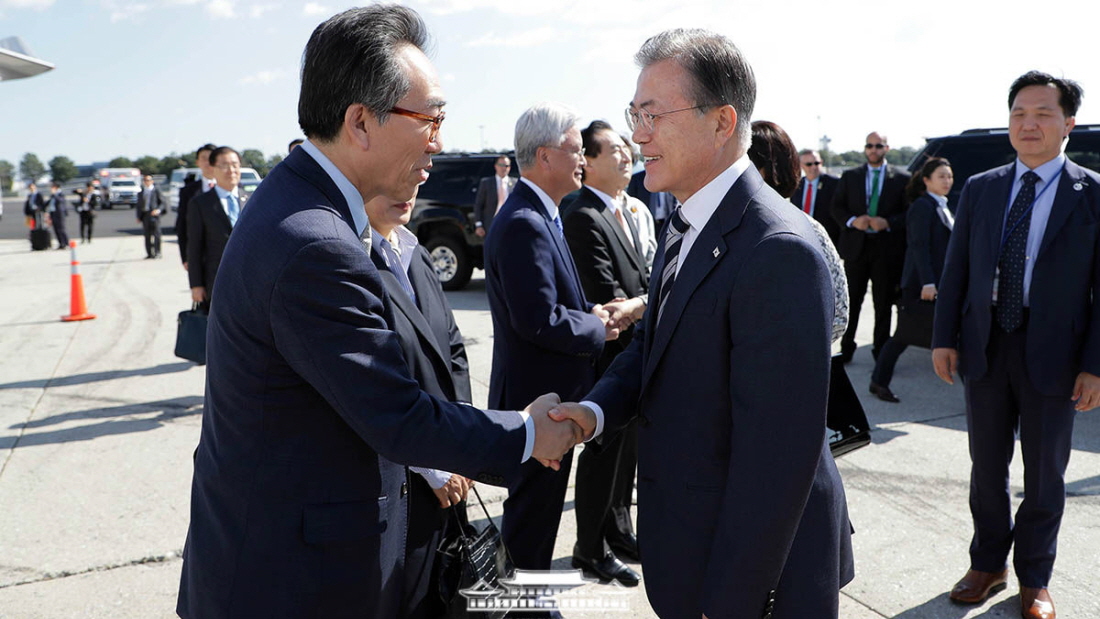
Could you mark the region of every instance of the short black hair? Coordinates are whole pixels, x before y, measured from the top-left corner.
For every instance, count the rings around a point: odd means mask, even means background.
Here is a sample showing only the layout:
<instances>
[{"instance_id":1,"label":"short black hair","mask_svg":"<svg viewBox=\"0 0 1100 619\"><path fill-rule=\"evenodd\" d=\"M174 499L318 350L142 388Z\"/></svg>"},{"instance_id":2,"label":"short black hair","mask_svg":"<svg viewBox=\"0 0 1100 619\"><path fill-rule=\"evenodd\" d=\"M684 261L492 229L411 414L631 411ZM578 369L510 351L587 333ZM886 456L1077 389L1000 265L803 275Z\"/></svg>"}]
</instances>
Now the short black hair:
<instances>
[{"instance_id":1,"label":"short black hair","mask_svg":"<svg viewBox=\"0 0 1100 619\"><path fill-rule=\"evenodd\" d=\"M602 131L614 131L610 124L602 120L594 120L586 127L581 131L582 143L586 156L598 157L601 153L601 149L599 144L595 139L597 134Z\"/></svg>"},{"instance_id":2,"label":"short black hair","mask_svg":"<svg viewBox=\"0 0 1100 619\"><path fill-rule=\"evenodd\" d=\"M330 18L316 28L307 43L303 56L300 93L298 107L299 125L308 138L328 142L339 134L347 108L354 104L363 104L380 122L385 122L391 109L408 94L411 84L405 70L398 61L397 54L407 44L424 51L428 43L427 29L418 13L410 8L391 4L378 4L365 7L351 9Z\"/></svg>"},{"instance_id":3,"label":"short black hair","mask_svg":"<svg viewBox=\"0 0 1100 619\"><path fill-rule=\"evenodd\" d=\"M761 171L764 181L784 198L790 198L797 187L800 177L797 150L789 136L781 127L771 121L756 121L751 123L752 136L751 143L747 153L754 166Z\"/></svg>"},{"instance_id":4,"label":"short black hair","mask_svg":"<svg viewBox=\"0 0 1100 619\"><path fill-rule=\"evenodd\" d=\"M1074 117L1079 109L1083 95L1083 90L1077 82L1064 78L1056 78L1046 73L1032 70L1018 77L1011 86L1008 98L1008 104L1010 111L1016 97L1021 90L1027 87L1054 85L1060 92L1059 103L1066 117Z\"/></svg>"},{"instance_id":5,"label":"short black hair","mask_svg":"<svg viewBox=\"0 0 1100 619\"><path fill-rule=\"evenodd\" d=\"M292 150L296 146L301 145L305 140L301 138L296 138L289 142L288 147L288 152Z\"/></svg>"},{"instance_id":6,"label":"short black hair","mask_svg":"<svg viewBox=\"0 0 1100 619\"><path fill-rule=\"evenodd\" d=\"M238 158L240 158L240 154L233 148L226 146L221 146L213 149L208 157L210 165L217 165L217 158L221 155L230 152L237 154Z\"/></svg>"},{"instance_id":7,"label":"short black hair","mask_svg":"<svg viewBox=\"0 0 1100 619\"><path fill-rule=\"evenodd\" d=\"M213 143L207 143L197 149L196 150L196 158L201 157L201 152L206 151L212 151L217 148Z\"/></svg>"}]
</instances>

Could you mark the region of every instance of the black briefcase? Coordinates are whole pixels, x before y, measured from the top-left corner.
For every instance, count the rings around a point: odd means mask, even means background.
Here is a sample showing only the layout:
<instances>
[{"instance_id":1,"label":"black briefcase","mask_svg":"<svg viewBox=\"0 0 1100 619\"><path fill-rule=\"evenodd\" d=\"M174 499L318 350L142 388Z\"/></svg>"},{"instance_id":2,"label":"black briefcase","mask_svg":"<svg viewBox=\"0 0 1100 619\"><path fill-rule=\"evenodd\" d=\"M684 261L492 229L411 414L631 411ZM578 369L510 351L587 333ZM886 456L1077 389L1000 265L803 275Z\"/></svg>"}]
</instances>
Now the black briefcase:
<instances>
[{"instance_id":1,"label":"black briefcase","mask_svg":"<svg viewBox=\"0 0 1100 619\"><path fill-rule=\"evenodd\" d=\"M844 363L839 355L832 358L829 396L827 414L827 428L830 448L835 458L870 444L870 427L861 403L846 373Z\"/></svg>"},{"instance_id":2,"label":"black briefcase","mask_svg":"<svg viewBox=\"0 0 1100 619\"><path fill-rule=\"evenodd\" d=\"M439 595L446 609L446 618L501 619L507 614L507 610L482 611L470 612L468 608L468 597L461 592L467 590L470 596L482 591L487 594L500 588L499 579L511 577L514 573L514 566L500 535L476 489L472 488L473 493L485 514L488 524L480 533L470 524L463 504L450 509L454 517L449 523L437 551L439 582Z\"/></svg>"},{"instance_id":3,"label":"black briefcase","mask_svg":"<svg viewBox=\"0 0 1100 619\"><path fill-rule=\"evenodd\" d=\"M207 317L206 312L198 309L197 305L191 310L180 312L178 316L176 345L174 353L178 357L195 362L199 365L205 365L206 359L206 343Z\"/></svg>"},{"instance_id":4,"label":"black briefcase","mask_svg":"<svg viewBox=\"0 0 1100 619\"><path fill-rule=\"evenodd\" d=\"M904 300L898 309L898 325L893 337L897 338L909 345L925 348L931 348L935 306L935 301L911 300Z\"/></svg>"}]
</instances>

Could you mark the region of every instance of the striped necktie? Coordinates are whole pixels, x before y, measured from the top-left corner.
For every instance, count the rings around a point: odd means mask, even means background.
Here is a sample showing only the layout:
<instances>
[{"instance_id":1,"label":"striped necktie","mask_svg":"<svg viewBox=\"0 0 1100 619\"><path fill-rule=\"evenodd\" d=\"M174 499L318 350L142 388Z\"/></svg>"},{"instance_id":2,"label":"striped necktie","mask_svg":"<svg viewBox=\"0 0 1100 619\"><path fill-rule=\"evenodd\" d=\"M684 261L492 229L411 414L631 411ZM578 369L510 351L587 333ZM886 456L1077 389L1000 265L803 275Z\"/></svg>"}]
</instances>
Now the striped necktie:
<instances>
[{"instance_id":1,"label":"striped necktie","mask_svg":"<svg viewBox=\"0 0 1100 619\"><path fill-rule=\"evenodd\" d=\"M675 281L680 251L684 235L690 226L682 217L682 208L677 208L670 217L669 225L666 232L665 247L665 259L664 268L662 272L659 292L657 321L660 321L664 307Z\"/></svg>"}]
</instances>

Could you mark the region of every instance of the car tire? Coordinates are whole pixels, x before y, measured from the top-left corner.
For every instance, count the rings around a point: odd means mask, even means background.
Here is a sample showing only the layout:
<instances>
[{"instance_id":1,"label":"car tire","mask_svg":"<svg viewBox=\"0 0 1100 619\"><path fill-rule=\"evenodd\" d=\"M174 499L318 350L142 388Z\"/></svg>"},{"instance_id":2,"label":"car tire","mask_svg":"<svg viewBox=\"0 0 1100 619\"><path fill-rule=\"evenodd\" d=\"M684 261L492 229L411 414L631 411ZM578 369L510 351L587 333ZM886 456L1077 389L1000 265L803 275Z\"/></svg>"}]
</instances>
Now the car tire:
<instances>
[{"instance_id":1,"label":"car tire","mask_svg":"<svg viewBox=\"0 0 1100 619\"><path fill-rule=\"evenodd\" d=\"M448 236L437 236L430 239L425 245L443 289L449 291L460 290L467 285L472 275L473 265L466 249L460 241Z\"/></svg>"}]
</instances>

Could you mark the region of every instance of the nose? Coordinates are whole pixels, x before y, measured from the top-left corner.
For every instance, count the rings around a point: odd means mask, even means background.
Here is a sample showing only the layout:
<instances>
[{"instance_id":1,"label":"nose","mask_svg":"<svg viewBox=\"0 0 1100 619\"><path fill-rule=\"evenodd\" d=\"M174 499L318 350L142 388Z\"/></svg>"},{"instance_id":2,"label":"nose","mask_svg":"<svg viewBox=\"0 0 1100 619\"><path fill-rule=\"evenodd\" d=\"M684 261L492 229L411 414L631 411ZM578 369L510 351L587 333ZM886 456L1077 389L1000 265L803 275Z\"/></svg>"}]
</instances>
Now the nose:
<instances>
[{"instance_id":1,"label":"nose","mask_svg":"<svg viewBox=\"0 0 1100 619\"><path fill-rule=\"evenodd\" d=\"M426 150L427 154L436 154L440 153L443 149L443 142L441 133L436 135L435 139L428 142L428 146Z\"/></svg>"}]
</instances>

